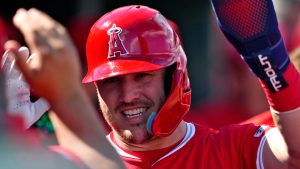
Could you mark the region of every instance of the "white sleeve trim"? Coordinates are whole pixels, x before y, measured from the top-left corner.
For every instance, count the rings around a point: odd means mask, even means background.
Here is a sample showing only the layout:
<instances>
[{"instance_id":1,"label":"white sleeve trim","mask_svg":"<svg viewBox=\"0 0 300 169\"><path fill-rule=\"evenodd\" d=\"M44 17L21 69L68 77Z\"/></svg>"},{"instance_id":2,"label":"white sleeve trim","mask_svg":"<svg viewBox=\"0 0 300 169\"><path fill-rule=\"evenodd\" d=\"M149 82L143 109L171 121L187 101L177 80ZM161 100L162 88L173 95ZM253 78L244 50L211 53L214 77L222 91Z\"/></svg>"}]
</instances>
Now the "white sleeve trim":
<instances>
[{"instance_id":1,"label":"white sleeve trim","mask_svg":"<svg viewBox=\"0 0 300 169\"><path fill-rule=\"evenodd\" d=\"M258 169L264 169L263 160L263 149L268 136L269 135L270 135L273 130L274 132L276 128L271 128L271 129L267 131L261 140L257 151L256 167ZM265 129L269 127L270 126L260 126L263 127Z\"/></svg>"},{"instance_id":2,"label":"white sleeve trim","mask_svg":"<svg viewBox=\"0 0 300 169\"><path fill-rule=\"evenodd\" d=\"M162 157L152 164L152 166L156 164L158 162L173 154L177 151L181 149L184 146L192 139L195 134L196 129L195 128L194 124L190 123L186 123L187 127L187 131L185 135L185 136L179 145L178 145L172 150ZM140 159L141 158L132 155L124 151L113 142L110 136L110 134L109 133L106 137L107 139L111 144L120 156L124 156L124 157L136 159Z\"/></svg>"}]
</instances>

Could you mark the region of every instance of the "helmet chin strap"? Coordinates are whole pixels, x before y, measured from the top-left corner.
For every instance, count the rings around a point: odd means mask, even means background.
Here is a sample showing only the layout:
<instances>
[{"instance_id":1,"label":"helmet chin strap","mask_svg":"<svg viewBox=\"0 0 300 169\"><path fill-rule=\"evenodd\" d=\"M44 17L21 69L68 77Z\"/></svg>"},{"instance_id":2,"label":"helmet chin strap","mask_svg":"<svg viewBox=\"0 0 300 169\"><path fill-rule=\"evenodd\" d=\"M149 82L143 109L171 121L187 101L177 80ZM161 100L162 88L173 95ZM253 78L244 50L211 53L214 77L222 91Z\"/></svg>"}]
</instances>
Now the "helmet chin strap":
<instances>
[{"instance_id":1,"label":"helmet chin strap","mask_svg":"<svg viewBox=\"0 0 300 169\"><path fill-rule=\"evenodd\" d=\"M153 121L156 116L157 113L156 112L152 112L147 121L147 130L149 134L153 135L152 130L153 125Z\"/></svg>"}]
</instances>

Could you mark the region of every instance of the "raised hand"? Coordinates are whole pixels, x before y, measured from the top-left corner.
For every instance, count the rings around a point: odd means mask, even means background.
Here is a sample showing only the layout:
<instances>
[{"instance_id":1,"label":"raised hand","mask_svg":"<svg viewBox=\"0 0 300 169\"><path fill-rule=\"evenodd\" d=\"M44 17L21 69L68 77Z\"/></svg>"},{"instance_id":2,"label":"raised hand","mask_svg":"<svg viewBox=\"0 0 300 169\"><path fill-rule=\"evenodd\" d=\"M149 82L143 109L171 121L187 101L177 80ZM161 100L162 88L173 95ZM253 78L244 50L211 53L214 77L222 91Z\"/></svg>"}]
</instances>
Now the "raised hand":
<instances>
[{"instance_id":1,"label":"raised hand","mask_svg":"<svg viewBox=\"0 0 300 169\"><path fill-rule=\"evenodd\" d=\"M27 60L22 57L16 57L16 60L26 79L32 87L37 95L47 98L50 103L56 101L69 97L69 94L81 87L80 79L81 71L79 63L78 54L65 28L57 22L44 13L35 9L31 9L27 11L24 9L19 9L14 18L14 23L20 30L23 34L26 41L32 53L31 57L26 64ZM16 52L14 52L15 55L20 55Z\"/></svg>"},{"instance_id":2,"label":"raised hand","mask_svg":"<svg viewBox=\"0 0 300 169\"><path fill-rule=\"evenodd\" d=\"M280 111L287 111L300 107L300 97L299 92L300 85L299 74L291 63L278 27L277 18L272 0L211 0L217 19L220 28L226 37L239 52L254 74L259 77L261 81L270 105L273 109Z\"/></svg>"},{"instance_id":3,"label":"raised hand","mask_svg":"<svg viewBox=\"0 0 300 169\"><path fill-rule=\"evenodd\" d=\"M15 57L16 62L28 83L30 84L36 94L48 100L52 110L54 110L55 114L49 113L56 116L50 116L54 126L56 135L60 146L67 148L77 154L79 157L88 167L97 169L102 167L99 162L107 168L122 168L123 165L116 153L106 139L99 119L97 113L85 91L81 83L81 72L78 53L65 28L60 24L54 20L48 15L36 9L19 9L14 17L14 24L22 33L29 48L32 53L28 62L17 51L16 47L12 45L8 47Z\"/></svg>"}]
</instances>

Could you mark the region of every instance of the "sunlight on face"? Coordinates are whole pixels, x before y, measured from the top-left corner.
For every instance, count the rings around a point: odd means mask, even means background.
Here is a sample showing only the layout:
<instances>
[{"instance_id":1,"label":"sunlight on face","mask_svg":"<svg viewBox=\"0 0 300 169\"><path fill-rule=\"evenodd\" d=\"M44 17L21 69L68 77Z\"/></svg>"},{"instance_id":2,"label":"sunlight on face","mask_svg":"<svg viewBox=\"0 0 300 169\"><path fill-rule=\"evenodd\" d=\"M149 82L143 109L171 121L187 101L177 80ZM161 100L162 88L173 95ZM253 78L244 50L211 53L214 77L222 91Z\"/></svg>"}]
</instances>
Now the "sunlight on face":
<instances>
[{"instance_id":1,"label":"sunlight on face","mask_svg":"<svg viewBox=\"0 0 300 169\"><path fill-rule=\"evenodd\" d=\"M96 86L99 99L100 107L105 119L113 129L125 142L139 144L151 140L152 136L147 131L146 125L149 117L152 112L157 112L164 102L166 98L164 90L164 85L165 69L160 69L160 70L130 74L114 77L103 80L97 82Z\"/></svg>"}]
</instances>

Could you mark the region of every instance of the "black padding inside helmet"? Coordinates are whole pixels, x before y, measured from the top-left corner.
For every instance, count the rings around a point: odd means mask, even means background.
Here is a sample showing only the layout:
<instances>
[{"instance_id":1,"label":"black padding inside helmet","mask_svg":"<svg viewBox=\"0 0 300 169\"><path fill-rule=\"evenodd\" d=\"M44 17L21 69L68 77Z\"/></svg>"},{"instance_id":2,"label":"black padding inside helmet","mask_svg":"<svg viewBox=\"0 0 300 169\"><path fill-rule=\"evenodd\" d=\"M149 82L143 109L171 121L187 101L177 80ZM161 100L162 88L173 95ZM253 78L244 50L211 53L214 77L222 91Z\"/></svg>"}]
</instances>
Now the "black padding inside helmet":
<instances>
[{"instance_id":1,"label":"black padding inside helmet","mask_svg":"<svg viewBox=\"0 0 300 169\"><path fill-rule=\"evenodd\" d=\"M165 78L164 83L164 88L165 94L167 97L170 93L172 85L173 79L173 74L176 68L176 64L172 64L172 65L166 68Z\"/></svg>"}]
</instances>

